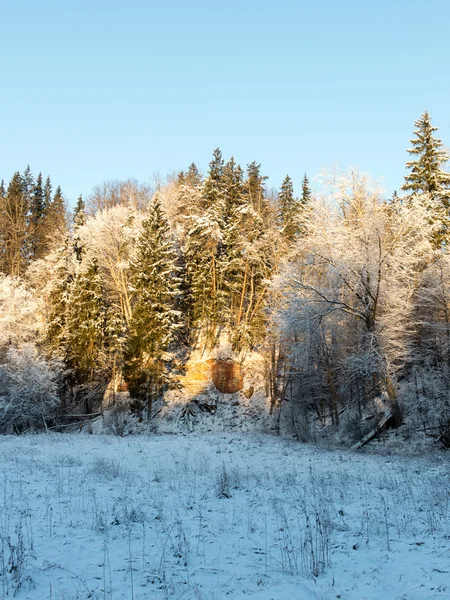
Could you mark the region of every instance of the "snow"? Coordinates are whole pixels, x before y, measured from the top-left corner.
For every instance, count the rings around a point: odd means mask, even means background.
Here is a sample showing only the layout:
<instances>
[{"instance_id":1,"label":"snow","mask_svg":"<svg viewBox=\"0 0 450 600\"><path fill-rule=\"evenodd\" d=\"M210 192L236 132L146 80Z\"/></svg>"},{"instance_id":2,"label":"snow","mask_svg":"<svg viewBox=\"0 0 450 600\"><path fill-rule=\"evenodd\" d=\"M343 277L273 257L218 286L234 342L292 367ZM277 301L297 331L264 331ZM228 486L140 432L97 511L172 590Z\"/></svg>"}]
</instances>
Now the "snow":
<instances>
[{"instance_id":1,"label":"snow","mask_svg":"<svg viewBox=\"0 0 450 600\"><path fill-rule=\"evenodd\" d=\"M80 434L56 434L0 437L0 596L31 600L120 599L241 600L381 600L423 600L450 597L450 486L448 456L442 452L419 457L384 456L338 451L332 452L266 434L231 432L219 434L163 434L123 437Z\"/></svg>"}]
</instances>

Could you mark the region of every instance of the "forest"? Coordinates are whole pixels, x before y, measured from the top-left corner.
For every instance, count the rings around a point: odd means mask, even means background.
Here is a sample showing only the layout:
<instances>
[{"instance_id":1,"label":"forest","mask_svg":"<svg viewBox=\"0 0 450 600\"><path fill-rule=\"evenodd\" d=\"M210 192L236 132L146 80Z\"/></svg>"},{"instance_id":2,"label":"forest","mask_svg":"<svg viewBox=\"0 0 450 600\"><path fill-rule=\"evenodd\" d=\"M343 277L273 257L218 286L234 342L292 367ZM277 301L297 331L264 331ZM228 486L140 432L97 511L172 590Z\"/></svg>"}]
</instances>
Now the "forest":
<instances>
[{"instance_id":1,"label":"forest","mask_svg":"<svg viewBox=\"0 0 450 600\"><path fill-rule=\"evenodd\" d=\"M316 428L340 429L350 444L362 439L380 418L397 428L406 416L416 429L445 446L450 447L450 255L450 173L445 170L449 157L427 112L416 121L402 188L387 198L379 184L357 170L322 172L312 184L305 174L295 193L293 180L287 175L278 191L269 190L260 163L252 162L245 169L216 149L205 175L194 164L151 185L132 180L102 182L70 210L59 185L54 192L51 178L27 168L0 186L0 432L16 432L63 427L69 415L98 413L108 383L122 376L130 395L130 411L150 418L152 402L178 386L187 356L195 348L213 349L220 336L226 335L236 356L255 351L264 359L268 408L275 422L286 405L299 440L313 442Z\"/></svg>"}]
</instances>

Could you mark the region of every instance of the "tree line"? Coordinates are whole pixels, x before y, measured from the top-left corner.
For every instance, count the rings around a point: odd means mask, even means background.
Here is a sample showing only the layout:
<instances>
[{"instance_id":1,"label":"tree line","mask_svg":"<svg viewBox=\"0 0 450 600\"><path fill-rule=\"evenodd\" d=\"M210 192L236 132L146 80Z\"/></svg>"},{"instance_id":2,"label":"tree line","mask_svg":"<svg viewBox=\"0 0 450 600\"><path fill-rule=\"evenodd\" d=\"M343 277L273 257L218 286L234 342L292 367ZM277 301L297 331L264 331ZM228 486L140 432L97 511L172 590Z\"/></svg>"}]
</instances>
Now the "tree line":
<instances>
[{"instance_id":1,"label":"tree line","mask_svg":"<svg viewBox=\"0 0 450 600\"><path fill-rule=\"evenodd\" d=\"M0 301L5 323L2 347L6 386L2 398L9 398L13 378L22 380L29 365L42 375L43 389L36 391L32 404L55 406L62 412L78 405L88 412L96 409L108 381L122 375L138 408L176 384L184 350L198 346L213 347L220 332L226 331L236 352L257 348L267 359L267 387L273 412L290 411L297 436L310 440L316 423L350 429L353 435L362 435L365 413L382 401L401 416L405 397L429 435L443 436L450 411L445 391L450 373L448 302L448 256L450 175L444 170L448 157L427 112L417 121L403 189L388 200L366 176L355 172L349 174L329 173L322 178L320 193L314 193L305 174L298 196L288 175L275 195L268 192L260 164L253 162L244 170L233 158L226 161L217 148L204 177L194 163L154 189L134 181L105 183L95 189L85 203L80 196L72 216L68 216L60 187L52 196L50 178L33 177L29 168L13 177L6 190L2 183L0 198ZM9 400L3 400L0 423L29 422L28 412ZM13 316L14 297L27 298L21 314Z\"/></svg>"}]
</instances>

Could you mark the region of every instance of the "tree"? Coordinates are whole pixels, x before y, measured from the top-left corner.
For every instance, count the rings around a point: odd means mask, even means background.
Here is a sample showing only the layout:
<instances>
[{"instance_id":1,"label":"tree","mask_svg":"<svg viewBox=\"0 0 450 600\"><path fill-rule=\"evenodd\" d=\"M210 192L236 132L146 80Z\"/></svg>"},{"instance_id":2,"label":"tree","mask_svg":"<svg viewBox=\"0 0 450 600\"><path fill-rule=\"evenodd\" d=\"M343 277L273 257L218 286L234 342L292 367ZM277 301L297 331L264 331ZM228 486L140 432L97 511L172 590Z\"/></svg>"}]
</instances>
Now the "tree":
<instances>
[{"instance_id":1,"label":"tree","mask_svg":"<svg viewBox=\"0 0 450 600\"><path fill-rule=\"evenodd\" d=\"M52 186L50 178L50 176L47 176L44 188L44 209L45 211L50 204L51 204L52 200Z\"/></svg>"},{"instance_id":2,"label":"tree","mask_svg":"<svg viewBox=\"0 0 450 600\"><path fill-rule=\"evenodd\" d=\"M65 363L74 375L73 380L75 384L95 389L97 383L106 381L108 367L105 350L106 340L105 332L106 326L106 307L101 276L96 261L92 260L81 268L70 285L65 304L65 321L62 332L63 358ZM83 394L85 412L89 413L92 408L88 394Z\"/></svg>"},{"instance_id":3,"label":"tree","mask_svg":"<svg viewBox=\"0 0 450 600\"><path fill-rule=\"evenodd\" d=\"M83 246L80 237L79 232L79 228L85 225L86 223L85 204L83 200L81 193L78 198L77 203L75 209L73 223L74 221L74 251L78 262L81 262L83 251Z\"/></svg>"},{"instance_id":4,"label":"tree","mask_svg":"<svg viewBox=\"0 0 450 600\"><path fill-rule=\"evenodd\" d=\"M447 208L450 200L450 174L443 170L443 166L450 159L447 151L443 149L443 145L440 139L434 137L434 133L439 128L431 126L431 118L425 111L420 118L414 123L417 128L414 132L415 137L411 141L413 147L407 151L414 159L405 164L410 173L405 178L405 183L402 187L403 190L415 194L429 194L434 198L444 200Z\"/></svg>"},{"instance_id":5,"label":"tree","mask_svg":"<svg viewBox=\"0 0 450 600\"><path fill-rule=\"evenodd\" d=\"M301 201L304 206L308 205L311 201L312 197L312 193L309 185L309 181L305 172L304 177L302 183L302 194Z\"/></svg>"},{"instance_id":6,"label":"tree","mask_svg":"<svg viewBox=\"0 0 450 600\"><path fill-rule=\"evenodd\" d=\"M295 239L299 229L298 215L299 209L298 201L294 197L293 183L290 177L287 174L283 182L278 197L278 218L283 238L290 243Z\"/></svg>"},{"instance_id":7,"label":"tree","mask_svg":"<svg viewBox=\"0 0 450 600\"><path fill-rule=\"evenodd\" d=\"M307 396L326 398L334 424L339 423L339 408L356 397L360 406L376 396L385 394L392 409L397 409L395 378L411 355L411 335L419 323L413 319L413 309L423 269L434 260L435 253L429 239L436 226L427 219L427 211L420 197L415 197L395 211L381 199L379 191L364 177L353 173L347 177L340 177L327 203L318 205L306 235L299 238L296 250L297 260L286 264L280 290L285 302L281 317L283 334L292 338L292 362L298 364L298 371L306 382L318 381L315 391ZM323 407L317 406L317 413L324 415Z\"/></svg>"},{"instance_id":8,"label":"tree","mask_svg":"<svg viewBox=\"0 0 450 600\"><path fill-rule=\"evenodd\" d=\"M5 426L12 425L19 428L28 425L43 425L47 430L47 419L55 414L59 404L57 389L58 370L50 366L38 353L36 347L32 344L26 344L19 348L12 348L8 350L6 362L1 368L3 380L5 384L6 395L0 396L0 426L4 428Z\"/></svg>"},{"instance_id":9,"label":"tree","mask_svg":"<svg viewBox=\"0 0 450 600\"><path fill-rule=\"evenodd\" d=\"M0 275L0 349L12 346L17 347L23 344L31 342L36 342L43 328L43 314L44 312L42 304L29 289L26 288L23 282L18 278Z\"/></svg>"},{"instance_id":10,"label":"tree","mask_svg":"<svg viewBox=\"0 0 450 600\"><path fill-rule=\"evenodd\" d=\"M31 254L34 259L42 258L45 251L45 235L44 228L45 206L44 188L43 185L42 173L39 173L31 195L30 204L30 238Z\"/></svg>"},{"instance_id":11,"label":"tree","mask_svg":"<svg viewBox=\"0 0 450 600\"><path fill-rule=\"evenodd\" d=\"M263 216L266 216L268 205L267 199L265 197L265 191L264 186L267 176L261 175L261 165L255 161L247 166L247 173L246 188L250 202L254 210L259 214Z\"/></svg>"},{"instance_id":12,"label":"tree","mask_svg":"<svg viewBox=\"0 0 450 600\"><path fill-rule=\"evenodd\" d=\"M16 276L20 275L24 270L27 264L28 259L27 252L27 222L29 206L25 192L23 179L18 171L13 176L9 184L5 197L0 200L1 240L0 254L1 262L1 268L4 273Z\"/></svg>"},{"instance_id":13,"label":"tree","mask_svg":"<svg viewBox=\"0 0 450 600\"><path fill-rule=\"evenodd\" d=\"M121 206L136 210L144 210L148 205L151 200L154 191L150 185L140 183L134 179L105 181L101 184L96 186L86 200L86 212L89 214L94 214L103 210L112 208L117 206Z\"/></svg>"},{"instance_id":14,"label":"tree","mask_svg":"<svg viewBox=\"0 0 450 600\"><path fill-rule=\"evenodd\" d=\"M141 400L147 399L148 415L151 416L152 399L169 380L169 371L167 367L169 346L181 326L181 313L176 309L179 292L179 279L177 275L177 258L170 235L169 225L161 209L159 198L155 196L142 223L142 228L130 266L132 287L134 296L133 309L125 351L123 372L132 396Z\"/></svg>"},{"instance_id":15,"label":"tree","mask_svg":"<svg viewBox=\"0 0 450 600\"><path fill-rule=\"evenodd\" d=\"M202 177L195 163L191 163L185 175L184 179L184 183L192 187L199 187L202 183Z\"/></svg>"},{"instance_id":16,"label":"tree","mask_svg":"<svg viewBox=\"0 0 450 600\"><path fill-rule=\"evenodd\" d=\"M49 191L50 187L46 184L44 191L45 204L44 215L44 227L45 249L45 253L58 246L64 243L67 233L67 221L65 204L60 185L58 186L52 199L49 202L47 195ZM49 178L46 182L49 183Z\"/></svg>"},{"instance_id":17,"label":"tree","mask_svg":"<svg viewBox=\"0 0 450 600\"><path fill-rule=\"evenodd\" d=\"M208 209L215 206L216 208L224 202L224 183L223 178L224 166L224 162L221 151L218 147L214 151L212 160L209 165L209 169L208 174L205 180L203 190L204 208Z\"/></svg>"}]
</instances>

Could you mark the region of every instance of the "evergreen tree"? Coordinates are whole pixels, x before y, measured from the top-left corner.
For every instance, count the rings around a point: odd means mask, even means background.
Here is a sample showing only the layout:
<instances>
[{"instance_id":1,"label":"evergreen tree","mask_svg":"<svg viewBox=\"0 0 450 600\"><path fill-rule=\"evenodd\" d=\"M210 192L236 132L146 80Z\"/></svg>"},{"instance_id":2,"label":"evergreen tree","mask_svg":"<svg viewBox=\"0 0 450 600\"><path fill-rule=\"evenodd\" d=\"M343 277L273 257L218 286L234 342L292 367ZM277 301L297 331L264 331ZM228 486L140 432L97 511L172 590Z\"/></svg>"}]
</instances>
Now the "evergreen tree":
<instances>
[{"instance_id":1,"label":"evergreen tree","mask_svg":"<svg viewBox=\"0 0 450 600\"><path fill-rule=\"evenodd\" d=\"M262 176L260 170L262 166L255 161L247 166L247 176L246 187L250 202L256 212L263 216L267 216L268 207L268 203L265 197L265 181L267 180L267 176Z\"/></svg>"},{"instance_id":2,"label":"evergreen tree","mask_svg":"<svg viewBox=\"0 0 450 600\"><path fill-rule=\"evenodd\" d=\"M106 366L105 355L105 342L106 308L102 282L97 262L93 260L88 263L87 268L78 272L70 287L66 302L64 346L64 361L73 372L75 384L91 384L98 379L103 379ZM85 401L85 412L90 412L91 408L87 395Z\"/></svg>"},{"instance_id":3,"label":"evergreen tree","mask_svg":"<svg viewBox=\"0 0 450 600\"><path fill-rule=\"evenodd\" d=\"M45 204L45 216L44 220L45 226L46 251L62 243L67 233L67 224L64 200L60 186L58 186L51 202L49 204L47 197L48 188L47 183L44 190Z\"/></svg>"},{"instance_id":4,"label":"evergreen tree","mask_svg":"<svg viewBox=\"0 0 450 600\"><path fill-rule=\"evenodd\" d=\"M449 153L443 149L443 145L440 139L435 138L433 134L437 131L437 127L433 127L428 113L424 112L420 118L414 123L417 128L414 132L415 137L411 141L413 147L407 151L414 159L405 164L410 173L405 178L405 183L402 187L403 190L415 194L421 194L426 193L444 200L447 208L450 200L450 173L443 171L443 166L449 159Z\"/></svg>"},{"instance_id":5,"label":"evergreen tree","mask_svg":"<svg viewBox=\"0 0 450 600\"><path fill-rule=\"evenodd\" d=\"M202 183L202 177L195 163L191 163L187 172L185 175L185 178L184 182L188 185L192 187L199 187Z\"/></svg>"},{"instance_id":6,"label":"evergreen tree","mask_svg":"<svg viewBox=\"0 0 450 600\"><path fill-rule=\"evenodd\" d=\"M292 242L295 238L299 230L299 204L294 196L293 183L288 174L284 179L278 196L278 218L283 238L288 242Z\"/></svg>"},{"instance_id":7,"label":"evergreen tree","mask_svg":"<svg viewBox=\"0 0 450 600\"><path fill-rule=\"evenodd\" d=\"M71 286L75 276L73 261L73 254L70 247L68 238L66 238L65 243L55 250L55 262L54 271L51 288L49 295L49 301L50 307L48 312L46 341L51 353L63 356L66 345L66 336L67 330L66 326L68 313L68 302Z\"/></svg>"},{"instance_id":8,"label":"evergreen tree","mask_svg":"<svg viewBox=\"0 0 450 600\"><path fill-rule=\"evenodd\" d=\"M242 168L235 162L233 156L226 164L223 171L223 185L226 199L225 201L224 212L225 218L229 218L232 212L236 207L244 202L245 189L243 177L244 174Z\"/></svg>"},{"instance_id":9,"label":"evergreen tree","mask_svg":"<svg viewBox=\"0 0 450 600\"><path fill-rule=\"evenodd\" d=\"M220 210L219 205L223 205L224 199L224 183L223 179L224 163L221 151L218 147L213 154L213 158L209 165L208 175L204 183L203 193L204 203L204 208L207 209L214 207Z\"/></svg>"},{"instance_id":10,"label":"evergreen tree","mask_svg":"<svg viewBox=\"0 0 450 600\"><path fill-rule=\"evenodd\" d=\"M22 177L23 193L29 207L31 204L31 198L34 190L35 184L34 177L32 173L29 165L28 164Z\"/></svg>"},{"instance_id":11,"label":"evergreen tree","mask_svg":"<svg viewBox=\"0 0 450 600\"><path fill-rule=\"evenodd\" d=\"M4 180L2 178L0 185L0 198L4 198L6 194L6 192L4 184Z\"/></svg>"},{"instance_id":12,"label":"evergreen tree","mask_svg":"<svg viewBox=\"0 0 450 600\"><path fill-rule=\"evenodd\" d=\"M79 228L86 223L85 204L83 200L81 193L77 201L74 214L74 251L78 262L81 262L83 252L83 248L81 242L79 234Z\"/></svg>"},{"instance_id":13,"label":"evergreen tree","mask_svg":"<svg viewBox=\"0 0 450 600\"><path fill-rule=\"evenodd\" d=\"M125 351L123 372L132 396L141 399L147 399L149 415L151 412L151 402L153 397L168 380L169 372L167 367L168 349L181 325L181 315L176 308L180 282L177 276L177 259L170 236L169 224L161 209L159 198L156 196L152 201L142 225L142 231L137 241L135 254L130 266L132 287L134 298L133 312Z\"/></svg>"},{"instance_id":14,"label":"evergreen tree","mask_svg":"<svg viewBox=\"0 0 450 600\"><path fill-rule=\"evenodd\" d=\"M302 193L301 202L303 206L304 206L308 205L311 201L312 195L311 190L309 185L309 181L305 172L304 177L302 183Z\"/></svg>"},{"instance_id":15,"label":"evergreen tree","mask_svg":"<svg viewBox=\"0 0 450 600\"><path fill-rule=\"evenodd\" d=\"M45 211L50 204L51 204L52 200L52 186L50 178L50 176L47 176L44 188L44 209Z\"/></svg>"},{"instance_id":16,"label":"evergreen tree","mask_svg":"<svg viewBox=\"0 0 450 600\"><path fill-rule=\"evenodd\" d=\"M45 247L44 230L44 207L45 209L43 182L41 173L39 173L31 196L30 217L30 235L32 256L34 259L41 258L44 254Z\"/></svg>"}]
</instances>

